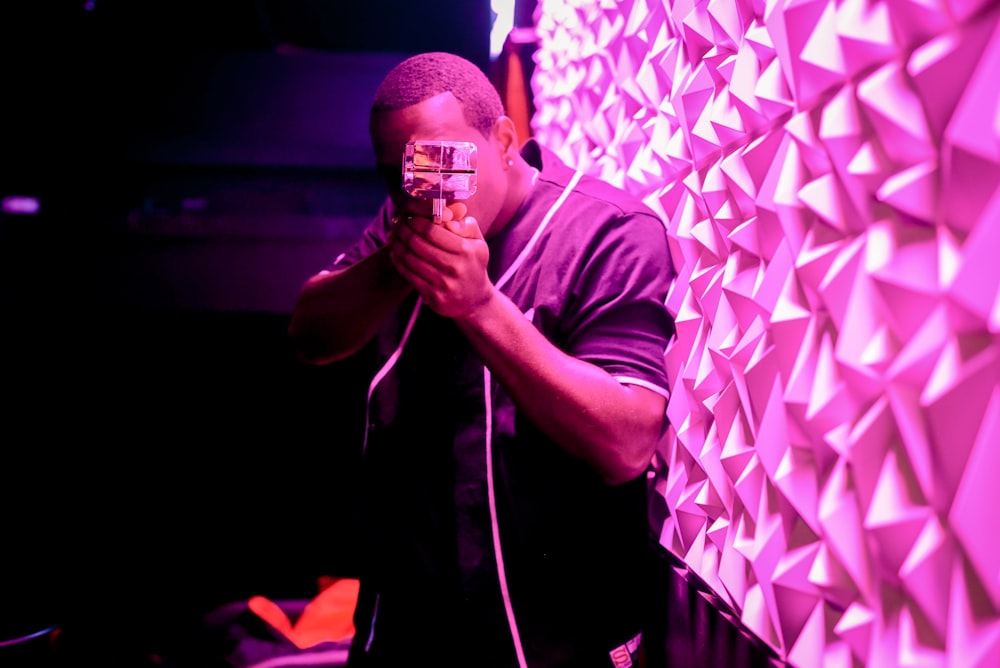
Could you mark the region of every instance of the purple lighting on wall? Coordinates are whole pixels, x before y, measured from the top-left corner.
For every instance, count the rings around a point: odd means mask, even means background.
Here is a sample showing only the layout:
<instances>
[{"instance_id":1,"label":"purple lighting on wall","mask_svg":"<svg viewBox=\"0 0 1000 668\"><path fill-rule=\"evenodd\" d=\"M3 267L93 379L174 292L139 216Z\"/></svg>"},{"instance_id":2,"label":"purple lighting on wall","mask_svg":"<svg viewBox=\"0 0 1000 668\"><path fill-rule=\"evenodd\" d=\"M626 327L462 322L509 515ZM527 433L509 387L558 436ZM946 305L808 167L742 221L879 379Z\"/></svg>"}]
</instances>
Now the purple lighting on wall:
<instances>
[{"instance_id":1,"label":"purple lighting on wall","mask_svg":"<svg viewBox=\"0 0 1000 668\"><path fill-rule=\"evenodd\" d=\"M652 0L591 1L541 0L536 16L540 45L532 83L537 111L531 122L538 138L571 162L639 195L664 216L679 277L668 299L679 333L665 357L673 386L656 490L670 516L656 518L662 545L681 560L745 626L794 666L1000 666L1000 498L995 478L1000 468L1000 119L1000 6L989 0L945 3L781 0L773 3Z\"/></svg>"},{"instance_id":2,"label":"purple lighting on wall","mask_svg":"<svg viewBox=\"0 0 1000 668\"><path fill-rule=\"evenodd\" d=\"M0 211L6 214L15 215L36 215L40 213L41 209L41 203L36 197L11 195L3 197L0 201Z\"/></svg>"}]
</instances>

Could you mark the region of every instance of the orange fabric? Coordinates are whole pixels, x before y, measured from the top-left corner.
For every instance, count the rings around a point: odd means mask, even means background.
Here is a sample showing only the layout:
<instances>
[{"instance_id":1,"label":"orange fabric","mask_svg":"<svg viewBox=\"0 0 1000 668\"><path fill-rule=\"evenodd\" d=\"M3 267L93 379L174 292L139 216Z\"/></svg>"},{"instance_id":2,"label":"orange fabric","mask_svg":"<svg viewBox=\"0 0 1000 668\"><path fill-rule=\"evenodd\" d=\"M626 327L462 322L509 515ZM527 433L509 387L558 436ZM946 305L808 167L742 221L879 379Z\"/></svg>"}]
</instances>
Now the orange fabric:
<instances>
[{"instance_id":1,"label":"orange fabric","mask_svg":"<svg viewBox=\"0 0 1000 668\"><path fill-rule=\"evenodd\" d=\"M286 613L275 603L266 597L260 596L254 596L249 599L248 604L250 610L288 638L291 639L294 634L294 628Z\"/></svg>"},{"instance_id":2,"label":"orange fabric","mask_svg":"<svg viewBox=\"0 0 1000 668\"><path fill-rule=\"evenodd\" d=\"M507 61L506 96L506 106L509 115L514 122L518 135L519 141L523 143L532 136L529 115L529 106L527 96L527 84L523 67L520 56L515 48L509 46L504 50Z\"/></svg>"},{"instance_id":3,"label":"orange fabric","mask_svg":"<svg viewBox=\"0 0 1000 668\"><path fill-rule=\"evenodd\" d=\"M351 578L320 579L321 592L307 604L297 621L293 624L284 611L274 602L264 596L255 596L249 599L248 606L254 613L284 635L299 649L304 649L326 641L339 641L351 638L354 634L353 616L359 589L359 581Z\"/></svg>"}]
</instances>

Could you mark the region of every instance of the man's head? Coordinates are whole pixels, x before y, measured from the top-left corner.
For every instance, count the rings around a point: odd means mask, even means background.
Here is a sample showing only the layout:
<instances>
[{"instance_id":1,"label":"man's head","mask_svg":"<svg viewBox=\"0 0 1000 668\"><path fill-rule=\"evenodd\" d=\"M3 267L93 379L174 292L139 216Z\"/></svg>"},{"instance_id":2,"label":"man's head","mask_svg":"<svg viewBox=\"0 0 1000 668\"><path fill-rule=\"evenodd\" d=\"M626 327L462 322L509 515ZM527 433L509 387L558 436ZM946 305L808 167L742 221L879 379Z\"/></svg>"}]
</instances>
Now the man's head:
<instances>
[{"instance_id":1,"label":"man's head","mask_svg":"<svg viewBox=\"0 0 1000 668\"><path fill-rule=\"evenodd\" d=\"M428 215L431 202L412 199L401 190L402 155L406 142L414 140L470 141L478 147L478 190L467 202L469 215L476 217L485 236L496 220L503 224L520 201L513 202L509 171L522 166L518 154L518 139L512 123L505 115L499 94L484 73L473 63L456 55L440 52L430 52L408 58L392 69L379 86L372 103L370 129L378 169L386 179L395 207L405 214Z\"/></svg>"},{"instance_id":2,"label":"man's head","mask_svg":"<svg viewBox=\"0 0 1000 668\"><path fill-rule=\"evenodd\" d=\"M478 130L484 137L488 137L496 120L505 113L501 99L495 88L481 70L473 63L453 54L442 52L430 52L411 57L394 67L383 80L376 92L372 104L372 112L392 111L409 107L442 93L451 92L462 107L467 123Z\"/></svg>"}]
</instances>

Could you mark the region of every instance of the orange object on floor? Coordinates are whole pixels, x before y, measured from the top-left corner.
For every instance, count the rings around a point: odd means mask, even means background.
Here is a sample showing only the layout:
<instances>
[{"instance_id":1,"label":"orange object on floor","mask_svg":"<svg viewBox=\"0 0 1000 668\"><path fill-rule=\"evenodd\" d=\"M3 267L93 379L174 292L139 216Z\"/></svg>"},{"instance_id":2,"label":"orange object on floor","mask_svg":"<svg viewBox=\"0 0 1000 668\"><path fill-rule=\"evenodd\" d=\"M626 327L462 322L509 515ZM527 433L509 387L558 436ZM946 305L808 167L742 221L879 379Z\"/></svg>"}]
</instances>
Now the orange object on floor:
<instances>
[{"instance_id":1,"label":"orange object on floor","mask_svg":"<svg viewBox=\"0 0 1000 668\"><path fill-rule=\"evenodd\" d=\"M349 639L354 635L353 617L359 589L359 580L351 578L320 578L321 592L308 603L299 617L293 622L278 604L264 596L252 596L248 602L249 609L285 636L299 649L305 649L327 641L341 641Z\"/></svg>"}]
</instances>

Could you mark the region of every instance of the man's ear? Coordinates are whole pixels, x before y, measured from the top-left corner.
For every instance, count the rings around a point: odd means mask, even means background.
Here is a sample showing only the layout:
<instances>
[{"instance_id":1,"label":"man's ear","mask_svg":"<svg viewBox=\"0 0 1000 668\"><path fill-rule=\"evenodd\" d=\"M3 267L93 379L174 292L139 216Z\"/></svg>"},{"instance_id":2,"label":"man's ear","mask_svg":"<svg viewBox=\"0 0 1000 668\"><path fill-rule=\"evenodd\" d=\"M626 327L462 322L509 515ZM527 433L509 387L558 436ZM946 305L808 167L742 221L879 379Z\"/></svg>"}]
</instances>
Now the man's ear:
<instances>
[{"instance_id":1,"label":"man's ear","mask_svg":"<svg viewBox=\"0 0 1000 668\"><path fill-rule=\"evenodd\" d=\"M495 130L501 151L501 159L506 163L515 160L519 154L520 144L516 128L513 121L510 117L503 115L498 118L495 125Z\"/></svg>"}]
</instances>

